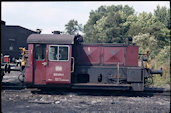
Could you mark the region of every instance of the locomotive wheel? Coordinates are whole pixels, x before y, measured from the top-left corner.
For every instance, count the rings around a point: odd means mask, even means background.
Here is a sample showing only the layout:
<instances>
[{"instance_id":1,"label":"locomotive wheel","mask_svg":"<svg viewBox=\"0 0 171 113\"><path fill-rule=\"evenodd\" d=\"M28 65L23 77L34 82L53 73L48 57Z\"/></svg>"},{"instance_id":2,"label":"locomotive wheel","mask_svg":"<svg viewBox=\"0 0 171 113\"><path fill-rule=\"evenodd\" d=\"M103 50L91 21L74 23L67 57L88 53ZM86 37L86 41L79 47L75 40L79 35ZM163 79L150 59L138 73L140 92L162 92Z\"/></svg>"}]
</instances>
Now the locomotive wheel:
<instances>
[{"instance_id":1,"label":"locomotive wheel","mask_svg":"<svg viewBox=\"0 0 171 113\"><path fill-rule=\"evenodd\" d=\"M7 68L8 66L9 65L5 64L5 71L4 69L5 73L7 72Z\"/></svg>"},{"instance_id":2,"label":"locomotive wheel","mask_svg":"<svg viewBox=\"0 0 171 113\"><path fill-rule=\"evenodd\" d=\"M26 76L22 73L18 76L18 80L23 83L24 83L24 78Z\"/></svg>"},{"instance_id":3,"label":"locomotive wheel","mask_svg":"<svg viewBox=\"0 0 171 113\"><path fill-rule=\"evenodd\" d=\"M153 77L151 76L148 77L144 79L145 86L148 86L153 84Z\"/></svg>"},{"instance_id":4,"label":"locomotive wheel","mask_svg":"<svg viewBox=\"0 0 171 113\"><path fill-rule=\"evenodd\" d=\"M8 65L8 73L10 73L11 69L10 71L10 67L12 66Z\"/></svg>"},{"instance_id":5,"label":"locomotive wheel","mask_svg":"<svg viewBox=\"0 0 171 113\"><path fill-rule=\"evenodd\" d=\"M20 72L21 70L21 74L18 76L18 80L22 83L24 83L25 77L25 66L22 66Z\"/></svg>"},{"instance_id":6,"label":"locomotive wheel","mask_svg":"<svg viewBox=\"0 0 171 113\"><path fill-rule=\"evenodd\" d=\"M10 71L11 66L7 64L5 64L5 68L4 72L7 73L7 72L10 73L11 69Z\"/></svg>"},{"instance_id":7,"label":"locomotive wheel","mask_svg":"<svg viewBox=\"0 0 171 113\"><path fill-rule=\"evenodd\" d=\"M1 70L1 82L2 84L3 77L5 74L3 73L5 72Z\"/></svg>"}]
</instances>

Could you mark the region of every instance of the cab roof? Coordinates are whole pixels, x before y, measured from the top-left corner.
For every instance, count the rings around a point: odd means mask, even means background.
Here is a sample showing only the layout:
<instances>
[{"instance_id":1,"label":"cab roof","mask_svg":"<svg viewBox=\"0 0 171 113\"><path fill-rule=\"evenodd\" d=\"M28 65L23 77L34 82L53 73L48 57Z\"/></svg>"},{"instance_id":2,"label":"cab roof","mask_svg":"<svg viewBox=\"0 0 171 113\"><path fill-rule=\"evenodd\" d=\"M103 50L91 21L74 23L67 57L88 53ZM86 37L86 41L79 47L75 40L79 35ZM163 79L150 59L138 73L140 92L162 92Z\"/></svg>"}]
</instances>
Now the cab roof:
<instances>
[{"instance_id":1,"label":"cab roof","mask_svg":"<svg viewBox=\"0 0 171 113\"><path fill-rule=\"evenodd\" d=\"M27 43L34 43L49 44L74 44L74 35L59 34L31 34L27 39Z\"/></svg>"}]
</instances>

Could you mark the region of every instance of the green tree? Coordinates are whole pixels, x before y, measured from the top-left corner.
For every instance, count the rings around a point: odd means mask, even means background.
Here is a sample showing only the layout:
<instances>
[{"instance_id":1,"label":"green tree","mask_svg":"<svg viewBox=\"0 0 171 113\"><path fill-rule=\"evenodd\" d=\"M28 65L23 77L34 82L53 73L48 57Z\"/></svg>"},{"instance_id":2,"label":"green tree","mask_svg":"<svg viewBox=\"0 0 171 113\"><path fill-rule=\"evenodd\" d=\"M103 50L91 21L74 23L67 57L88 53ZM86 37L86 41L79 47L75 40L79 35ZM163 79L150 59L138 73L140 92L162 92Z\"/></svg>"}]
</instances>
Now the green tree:
<instances>
[{"instance_id":1,"label":"green tree","mask_svg":"<svg viewBox=\"0 0 171 113\"><path fill-rule=\"evenodd\" d=\"M156 36L152 36L148 33L144 34L140 33L139 34L133 37L133 42L137 44L139 47L139 53L143 53L147 50L150 50L151 54L150 55L152 59L155 57L159 50L156 38L154 37Z\"/></svg>"},{"instance_id":2,"label":"green tree","mask_svg":"<svg viewBox=\"0 0 171 113\"><path fill-rule=\"evenodd\" d=\"M127 19L127 20L124 24L127 28L128 26L128 36L135 36L139 34L140 33L144 34L146 33L150 33L151 36L155 36L156 39L158 43L158 46L161 48L165 47L164 46L169 44L170 31L163 23L159 21L158 17L157 17L151 13L141 12L143 13L140 13L136 18L134 15L130 15Z\"/></svg>"},{"instance_id":3,"label":"green tree","mask_svg":"<svg viewBox=\"0 0 171 113\"><path fill-rule=\"evenodd\" d=\"M134 11L135 10L127 5L123 7L122 5L118 5L118 6L113 5L111 6L102 6L97 9L98 10L92 11L90 13L89 19L88 21L84 27L85 38L86 42L93 42L102 43L100 42L113 43L124 42L127 35L128 28L127 28L122 24L126 22L127 18L129 15L133 15Z\"/></svg>"},{"instance_id":4,"label":"green tree","mask_svg":"<svg viewBox=\"0 0 171 113\"><path fill-rule=\"evenodd\" d=\"M161 23L169 29L170 29L170 9L168 9L165 7L161 7L158 5L156 10L154 10L154 14Z\"/></svg>"},{"instance_id":5,"label":"green tree","mask_svg":"<svg viewBox=\"0 0 171 113\"><path fill-rule=\"evenodd\" d=\"M71 35L75 35L76 34L80 31L82 31L82 25L77 23L79 22L78 21L73 19L69 21L65 26L66 32Z\"/></svg>"},{"instance_id":6,"label":"green tree","mask_svg":"<svg viewBox=\"0 0 171 113\"><path fill-rule=\"evenodd\" d=\"M125 24L129 26L128 35L131 36L135 36L139 34L140 33L150 33L149 31L149 27L151 27L151 25L155 23L155 19L153 15L151 14L153 13L149 13L144 12L140 13L137 17L134 15L130 15L127 19L126 23Z\"/></svg>"}]
</instances>

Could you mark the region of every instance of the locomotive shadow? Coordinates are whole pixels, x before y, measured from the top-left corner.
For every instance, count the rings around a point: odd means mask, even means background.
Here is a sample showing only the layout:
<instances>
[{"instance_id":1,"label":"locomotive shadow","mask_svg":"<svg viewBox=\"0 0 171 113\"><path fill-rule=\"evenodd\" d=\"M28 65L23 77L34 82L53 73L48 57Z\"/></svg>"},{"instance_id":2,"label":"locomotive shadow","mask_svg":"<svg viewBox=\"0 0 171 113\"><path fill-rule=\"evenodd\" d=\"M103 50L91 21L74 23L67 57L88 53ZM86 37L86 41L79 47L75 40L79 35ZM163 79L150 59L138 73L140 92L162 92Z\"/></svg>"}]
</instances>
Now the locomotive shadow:
<instances>
[{"instance_id":1,"label":"locomotive shadow","mask_svg":"<svg viewBox=\"0 0 171 113\"><path fill-rule=\"evenodd\" d=\"M83 89L57 89L53 90L55 89L40 89L42 90L37 91L39 90L30 91L34 94L38 94L49 95L72 95L70 94L77 96L117 96L132 97L151 97L155 95L156 91L145 91L141 92L135 91L128 91L124 90L126 91L114 90L96 90L92 89L94 90L90 89L89 90L85 89L87 90ZM162 89L157 89L159 90L158 93L162 93L163 92Z\"/></svg>"},{"instance_id":2,"label":"locomotive shadow","mask_svg":"<svg viewBox=\"0 0 171 113\"><path fill-rule=\"evenodd\" d=\"M17 83L5 82L1 82L1 90L21 90L27 88L21 83Z\"/></svg>"}]
</instances>

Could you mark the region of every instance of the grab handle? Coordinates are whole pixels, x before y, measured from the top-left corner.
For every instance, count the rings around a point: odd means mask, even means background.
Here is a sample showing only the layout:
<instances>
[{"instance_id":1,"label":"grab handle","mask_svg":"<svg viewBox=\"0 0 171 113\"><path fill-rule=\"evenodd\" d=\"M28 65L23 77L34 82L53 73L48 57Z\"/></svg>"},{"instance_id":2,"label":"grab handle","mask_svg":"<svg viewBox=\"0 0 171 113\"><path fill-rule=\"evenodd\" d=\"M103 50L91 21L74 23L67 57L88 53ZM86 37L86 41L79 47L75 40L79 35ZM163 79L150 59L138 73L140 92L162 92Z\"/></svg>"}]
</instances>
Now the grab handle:
<instances>
[{"instance_id":1,"label":"grab handle","mask_svg":"<svg viewBox=\"0 0 171 113\"><path fill-rule=\"evenodd\" d=\"M74 72L74 61L75 61L74 57L71 57L72 61L73 60L72 64L72 68L71 72Z\"/></svg>"}]
</instances>

